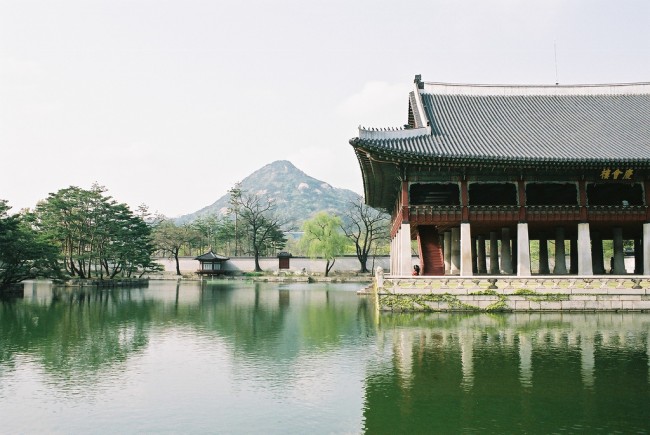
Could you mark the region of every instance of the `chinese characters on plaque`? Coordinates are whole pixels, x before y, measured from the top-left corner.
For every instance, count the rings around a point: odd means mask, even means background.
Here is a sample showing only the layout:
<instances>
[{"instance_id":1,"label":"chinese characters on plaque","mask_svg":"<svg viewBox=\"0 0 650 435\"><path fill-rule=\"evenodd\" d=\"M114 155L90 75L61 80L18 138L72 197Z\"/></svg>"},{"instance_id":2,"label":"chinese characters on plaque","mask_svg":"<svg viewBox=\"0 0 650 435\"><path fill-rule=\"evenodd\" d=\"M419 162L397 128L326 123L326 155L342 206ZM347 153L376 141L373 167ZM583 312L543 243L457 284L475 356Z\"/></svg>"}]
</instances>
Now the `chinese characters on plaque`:
<instances>
[{"instance_id":1,"label":"chinese characters on plaque","mask_svg":"<svg viewBox=\"0 0 650 435\"><path fill-rule=\"evenodd\" d=\"M600 175L600 179L605 180L632 180L633 175L634 171L633 169L628 169L622 170L618 168L612 169L606 168L601 171Z\"/></svg>"}]
</instances>

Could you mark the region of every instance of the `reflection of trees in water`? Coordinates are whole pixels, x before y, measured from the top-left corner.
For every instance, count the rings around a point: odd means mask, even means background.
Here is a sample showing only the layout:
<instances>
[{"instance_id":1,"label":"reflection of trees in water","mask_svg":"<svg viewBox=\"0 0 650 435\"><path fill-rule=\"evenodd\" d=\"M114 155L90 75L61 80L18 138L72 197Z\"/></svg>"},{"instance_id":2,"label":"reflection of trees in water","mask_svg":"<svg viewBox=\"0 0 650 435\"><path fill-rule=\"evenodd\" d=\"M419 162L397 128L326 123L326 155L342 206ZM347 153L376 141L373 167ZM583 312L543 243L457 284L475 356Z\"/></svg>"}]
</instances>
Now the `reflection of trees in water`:
<instances>
[{"instance_id":1,"label":"reflection of trees in water","mask_svg":"<svg viewBox=\"0 0 650 435\"><path fill-rule=\"evenodd\" d=\"M148 343L147 327L155 306L155 301L132 297L132 290L93 290L62 290L53 292L51 303L32 304L20 302L0 304L0 334L2 338L0 361L5 362L13 360L18 354L31 355L48 371L56 372L58 378L73 380L89 372L94 372L126 360L130 354L140 352Z\"/></svg>"},{"instance_id":2,"label":"reflection of trees in water","mask_svg":"<svg viewBox=\"0 0 650 435\"><path fill-rule=\"evenodd\" d=\"M172 283L152 289L87 289L53 288L51 298L1 303L0 308L0 363L9 363L19 354L32 355L45 369L71 378L125 361L132 355L141 351L147 346L152 328L190 327L201 335L225 340L233 350L235 360L241 354L243 360L252 356L256 359L295 360L301 353L321 351L325 348L341 346L342 337L369 335L373 327L364 301L355 304L356 296L348 292L330 291L328 286L310 285L306 288L240 282L226 285L203 285L199 291L191 285ZM187 297L192 292L198 292L198 298Z\"/></svg>"},{"instance_id":3,"label":"reflection of trees in water","mask_svg":"<svg viewBox=\"0 0 650 435\"><path fill-rule=\"evenodd\" d=\"M206 330L213 331L231 343L236 352L243 352L261 357L282 358L294 358L300 353L306 351L317 351L325 347L341 345L341 337L357 335L371 326L370 318L359 316L359 302L346 292L328 291L327 287L319 286L303 291L288 287L256 283L234 291L226 287L207 288L203 290L198 316L195 320Z\"/></svg>"},{"instance_id":4,"label":"reflection of trees in water","mask_svg":"<svg viewBox=\"0 0 650 435\"><path fill-rule=\"evenodd\" d=\"M349 346L350 350L356 349L360 341L367 340L368 330L373 326L366 315L360 315L359 300L354 293L329 290L325 287L317 286L305 290L257 284L252 288L233 292L223 297L229 299L229 303L220 303L219 295L208 304L205 299L201 305L201 325L227 341L233 350L232 356L238 377L256 382L271 388L297 383L306 376L300 368L308 367L315 354L320 358L326 353L333 355Z\"/></svg>"}]
</instances>

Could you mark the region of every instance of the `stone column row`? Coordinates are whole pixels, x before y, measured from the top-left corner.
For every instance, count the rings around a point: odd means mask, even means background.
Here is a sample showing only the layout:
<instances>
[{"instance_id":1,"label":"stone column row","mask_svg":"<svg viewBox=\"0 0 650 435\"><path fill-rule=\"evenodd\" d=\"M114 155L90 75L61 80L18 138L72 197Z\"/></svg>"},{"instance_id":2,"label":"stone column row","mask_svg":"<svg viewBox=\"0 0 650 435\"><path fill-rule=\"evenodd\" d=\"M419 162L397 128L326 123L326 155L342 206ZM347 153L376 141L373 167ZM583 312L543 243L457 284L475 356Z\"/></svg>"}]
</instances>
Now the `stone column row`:
<instances>
[{"instance_id":1,"label":"stone column row","mask_svg":"<svg viewBox=\"0 0 650 435\"><path fill-rule=\"evenodd\" d=\"M486 238L483 234L472 238L470 223L464 223L443 233L443 246L445 273L471 277L474 273L499 275L515 273L519 276L531 276L530 253L530 241L527 223L518 223L517 233L513 244L509 228L502 228L501 232L491 231L489 235L489 265L487 259ZM570 273L586 276L606 273L603 257L603 240L598 232L591 233L589 223L578 223L577 228L577 238L570 241L570 266L567 270L565 243L565 228L557 227L554 234L555 244L553 274L562 275ZM635 273L650 275L650 255L643 254L650 251L650 222L643 225L643 238L635 240ZM622 228L613 228L614 255L610 266L613 274L626 274L624 259ZM550 274L548 244L547 236L541 235L539 241L539 274ZM410 236L408 242L408 266L396 265L405 274L410 274ZM404 226L409 224L403 224L400 232L404 231ZM409 226L407 234L411 235ZM402 261L406 261L405 255Z\"/></svg>"}]
</instances>

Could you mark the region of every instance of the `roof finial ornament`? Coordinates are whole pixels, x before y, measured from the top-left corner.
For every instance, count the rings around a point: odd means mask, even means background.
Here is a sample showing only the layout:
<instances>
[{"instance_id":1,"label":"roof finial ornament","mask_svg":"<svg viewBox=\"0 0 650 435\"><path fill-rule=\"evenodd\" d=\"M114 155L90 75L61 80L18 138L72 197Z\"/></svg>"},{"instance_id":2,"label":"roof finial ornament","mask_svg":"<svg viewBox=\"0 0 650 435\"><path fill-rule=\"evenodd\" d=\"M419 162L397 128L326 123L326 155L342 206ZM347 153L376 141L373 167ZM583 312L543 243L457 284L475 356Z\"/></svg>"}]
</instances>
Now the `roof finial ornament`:
<instances>
[{"instance_id":1,"label":"roof finial ornament","mask_svg":"<svg viewBox=\"0 0 650 435\"><path fill-rule=\"evenodd\" d=\"M418 75L415 75L414 83L416 83L419 90L420 89L424 89L424 84L421 79L421 74L416 74Z\"/></svg>"}]
</instances>

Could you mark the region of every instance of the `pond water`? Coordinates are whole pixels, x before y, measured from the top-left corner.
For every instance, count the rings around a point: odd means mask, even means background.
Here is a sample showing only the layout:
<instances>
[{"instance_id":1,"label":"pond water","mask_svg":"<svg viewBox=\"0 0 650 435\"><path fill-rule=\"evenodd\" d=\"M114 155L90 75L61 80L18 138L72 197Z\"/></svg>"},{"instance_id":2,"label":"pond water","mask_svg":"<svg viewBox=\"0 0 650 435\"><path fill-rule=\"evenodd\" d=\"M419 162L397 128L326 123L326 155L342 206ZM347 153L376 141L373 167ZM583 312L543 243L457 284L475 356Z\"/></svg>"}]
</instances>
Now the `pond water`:
<instances>
[{"instance_id":1,"label":"pond water","mask_svg":"<svg viewBox=\"0 0 650 435\"><path fill-rule=\"evenodd\" d=\"M0 303L0 431L4 433L310 433L314 434L365 433L650 433L650 313L557 314L393 314L376 312L371 298L356 295L359 284L264 284L240 281L176 282L151 281L149 288L77 291L51 287L47 282L26 283L25 299Z\"/></svg>"}]
</instances>

